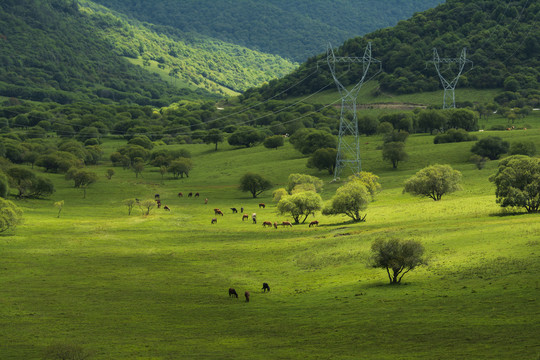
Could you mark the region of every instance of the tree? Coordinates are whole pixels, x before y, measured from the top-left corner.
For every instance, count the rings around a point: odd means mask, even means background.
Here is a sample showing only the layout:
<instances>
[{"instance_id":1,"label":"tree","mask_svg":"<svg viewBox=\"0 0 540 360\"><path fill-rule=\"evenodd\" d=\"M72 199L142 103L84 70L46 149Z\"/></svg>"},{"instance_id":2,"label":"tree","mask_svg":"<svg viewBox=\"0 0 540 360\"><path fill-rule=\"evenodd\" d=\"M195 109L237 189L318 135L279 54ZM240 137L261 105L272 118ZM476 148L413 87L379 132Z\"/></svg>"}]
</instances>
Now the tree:
<instances>
[{"instance_id":1,"label":"tree","mask_svg":"<svg viewBox=\"0 0 540 360\"><path fill-rule=\"evenodd\" d=\"M362 182L370 194L373 202L377 193L381 190L381 186L379 182L379 178L380 177L370 172L362 171L352 175L348 178L348 182L349 181L357 180Z\"/></svg>"},{"instance_id":2,"label":"tree","mask_svg":"<svg viewBox=\"0 0 540 360\"><path fill-rule=\"evenodd\" d=\"M145 164L143 160L139 158L135 158L132 165L132 170L135 172L136 176L137 179L140 173L141 175L144 170ZM141 176L142 178L142 175Z\"/></svg>"},{"instance_id":3,"label":"tree","mask_svg":"<svg viewBox=\"0 0 540 360\"><path fill-rule=\"evenodd\" d=\"M408 158L408 154L404 151L405 144L402 142L388 142L383 145L382 153L383 159L391 162L394 169L397 168L399 162L404 161Z\"/></svg>"},{"instance_id":4,"label":"tree","mask_svg":"<svg viewBox=\"0 0 540 360\"><path fill-rule=\"evenodd\" d=\"M168 172L173 174L174 179L178 179L179 175L182 179L183 178L185 173L186 177L189 177L189 173L193 166L192 163L191 159L185 158L179 158L177 159L172 161L168 168L167 169Z\"/></svg>"},{"instance_id":5,"label":"tree","mask_svg":"<svg viewBox=\"0 0 540 360\"><path fill-rule=\"evenodd\" d=\"M405 274L419 266L427 263L423 257L424 249L423 245L418 241L412 240L386 239L378 239L372 244L371 249L373 253L371 266L375 268L384 268L387 272L390 284L399 284Z\"/></svg>"},{"instance_id":6,"label":"tree","mask_svg":"<svg viewBox=\"0 0 540 360\"><path fill-rule=\"evenodd\" d=\"M496 187L496 202L503 207L522 207L531 213L540 211L540 159L521 155L513 155L500 161L497 173L490 178L490 181L494 183Z\"/></svg>"},{"instance_id":7,"label":"tree","mask_svg":"<svg viewBox=\"0 0 540 360\"><path fill-rule=\"evenodd\" d=\"M364 183L359 180L352 180L347 183L336 190L336 195L331 200L330 205L324 208L323 213L325 215L331 215L344 214L350 217L355 222L365 221L365 215L362 217L359 212L365 210L372 198Z\"/></svg>"},{"instance_id":8,"label":"tree","mask_svg":"<svg viewBox=\"0 0 540 360\"><path fill-rule=\"evenodd\" d=\"M492 136L484 138L475 143L471 149L471 152L478 155L489 158L491 160L495 160L499 158L503 154L507 153L509 149L509 144L507 141L503 141L500 137Z\"/></svg>"},{"instance_id":9,"label":"tree","mask_svg":"<svg viewBox=\"0 0 540 360\"><path fill-rule=\"evenodd\" d=\"M89 186L98 180L98 175L92 172L84 170L73 168L67 172L65 176L66 180L74 180L74 188L83 188L83 198L86 198L86 191Z\"/></svg>"},{"instance_id":10,"label":"tree","mask_svg":"<svg viewBox=\"0 0 540 360\"><path fill-rule=\"evenodd\" d=\"M11 228L13 228L21 222L22 218L22 210L18 207L12 202L6 199L0 198L0 232L4 232Z\"/></svg>"},{"instance_id":11,"label":"tree","mask_svg":"<svg viewBox=\"0 0 540 360\"><path fill-rule=\"evenodd\" d=\"M229 136L228 141L231 146L241 146L250 147L255 145L261 142L265 139L265 134L257 129L247 126L243 126L239 128L233 133Z\"/></svg>"},{"instance_id":12,"label":"tree","mask_svg":"<svg viewBox=\"0 0 540 360\"><path fill-rule=\"evenodd\" d=\"M0 172L0 197L4 198L8 198L7 197L9 193L9 181L7 177L4 173Z\"/></svg>"},{"instance_id":13,"label":"tree","mask_svg":"<svg viewBox=\"0 0 540 360\"><path fill-rule=\"evenodd\" d=\"M534 156L536 153L536 147L533 141L518 141L510 144L509 153L511 155L521 155Z\"/></svg>"},{"instance_id":14,"label":"tree","mask_svg":"<svg viewBox=\"0 0 540 360\"><path fill-rule=\"evenodd\" d=\"M59 218L64 205L64 200L60 200L62 201L55 202L53 205L57 208L58 208L58 211L57 218Z\"/></svg>"},{"instance_id":15,"label":"tree","mask_svg":"<svg viewBox=\"0 0 540 360\"><path fill-rule=\"evenodd\" d=\"M308 160L307 165L308 168L316 168L319 170L327 170L331 176L334 172L335 167L336 163L337 150L333 148L323 148L315 151Z\"/></svg>"},{"instance_id":16,"label":"tree","mask_svg":"<svg viewBox=\"0 0 540 360\"><path fill-rule=\"evenodd\" d=\"M135 205L138 203L136 199L132 198L131 198L123 201L123 203L128 209L128 215L131 215L131 213Z\"/></svg>"},{"instance_id":17,"label":"tree","mask_svg":"<svg viewBox=\"0 0 540 360\"><path fill-rule=\"evenodd\" d=\"M323 181L315 176L311 176L306 174L295 173L289 175L288 180L287 190L289 194L292 194L295 188L303 184L312 184L316 192L322 191Z\"/></svg>"},{"instance_id":18,"label":"tree","mask_svg":"<svg viewBox=\"0 0 540 360\"><path fill-rule=\"evenodd\" d=\"M105 175L108 180L111 180L112 178L115 173L114 169L109 168L109 169L106 170L106 175Z\"/></svg>"},{"instance_id":19,"label":"tree","mask_svg":"<svg viewBox=\"0 0 540 360\"><path fill-rule=\"evenodd\" d=\"M284 146L284 137L281 135L275 135L266 138L263 143L264 147L268 148L269 149L276 149L276 151L278 147Z\"/></svg>"},{"instance_id":20,"label":"tree","mask_svg":"<svg viewBox=\"0 0 540 360\"><path fill-rule=\"evenodd\" d=\"M297 225L300 221L300 216L305 216L301 223L304 223L308 216L315 213L317 211L321 210L322 206L322 199L320 195L312 191L303 191L305 192L300 192L290 195L283 196L276 206L280 214L290 214Z\"/></svg>"},{"instance_id":21,"label":"tree","mask_svg":"<svg viewBox=\"0 0 540 360\"><path fill-rule=\"evenodd\" d=\"M248 172L241 177L240 181L239 190L246 192L250 192L255 199L259 195L266 190L271 189L272 185L270 181L262 177L261 175Z\"/></svg>"},{"instance_id":22,"label":"tree","mask_svg":"<svg viewBox=\"0 0 540 360\"><path fill-rule=\"evenodd\" d=\"M337 138L333 135L323 130L303 129L298 131L291 136L290 141L294 148L301 152L302 154L306 155L314 153L317 149L324 148L337 148Z\"/></svg>"},{"instance_id":23,"label":"tree","mask_svg":"<svg viewBox=\"0 0 540 360\"><path fill-rule=\"evenodd\" d=\"M203 138L203 142L206 144L215 144L215 151L217 151L218 147L218 143L223 142L224 138L224 136L222 132L218 129L210 129L207 133Z\"/></svg>"},{"instance_id":24,"label":"tree","mask_svg":"<svg viewBox=\"0 0 540 360\"><path fill-rule=\"evenodd\" d=\"M154 200L149 199L147 200L141 201L139 204L142 209L146 209L144 210L143 211L143 215L149 215L150 211L156 206L156 201Z\"/></svg>"},{"instance_id":25,"label":"tree","mask_svg":"<svg viewBox=\"0 0 540 360\"><path fill-rule=\"evenodd\" d=\"M15 166L10 168L6 171L10 181L10 185L14 186L18 191L18 197L21 198L25 195L27 191L30 187L36 175L30 170L26 169L22 167Z\"/></svg>"},{"instance_id":26,"label":"tree","mask_svg":"<svg viewBox=\"0 0 540 360\"><path fill-rule=\"evenodd\" d=\"M439 201L443 195L454 192L461 189L460 183L462 175L459 171L453 169L448 165L431 165L419 171L405 182L405 186L403 192L407 192L413 195L429 197L435 201Z\"/></svg>"}]
</instances>

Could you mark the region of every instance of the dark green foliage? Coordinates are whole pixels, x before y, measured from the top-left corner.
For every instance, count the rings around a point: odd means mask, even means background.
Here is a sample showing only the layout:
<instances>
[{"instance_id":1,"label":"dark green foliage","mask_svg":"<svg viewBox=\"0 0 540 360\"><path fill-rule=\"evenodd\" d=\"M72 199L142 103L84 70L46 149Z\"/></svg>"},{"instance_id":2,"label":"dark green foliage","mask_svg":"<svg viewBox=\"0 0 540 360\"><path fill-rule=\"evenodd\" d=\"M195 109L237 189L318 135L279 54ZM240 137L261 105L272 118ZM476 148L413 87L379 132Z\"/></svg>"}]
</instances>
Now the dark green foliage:
<instances>
[{"instance_id":1,"label":"dark green foliage","mask_svg":"<svg viewBox=\"0 0 540 360\"><path fill-rule=\"evenodd\" d=\"M496 160L502 155L507 153L509 149L509 143L501 139L500 137L490 136L480 140L471 148L471 152L480 156L489 158L491 160Z\"/></svg>"},{"instance_id":2,"label":"dark green foliage","mask_svg":"<svg viewBox=\"0 0 540 360\"><path fill-rule=\"evenodd\" d=\"M83 188L83 198L86 198L86 189L92 184L98 180L98 175L93 172L82 169L72 168L67 171L65 176L66 180L74 180L74 188Z\"/></svg>"},{"instance_id":3,"label":"dark green foliage","mask_svg":"<svg viewBox=\"0 0 540 360\"><path fill-rule=\"evenodd\" d=\"M259 195L266 190L270 189L272 186L271 182L258 174L250 173L246 173L241 177L240 181L239 190L245 192L250 192L253 198L255 198Z\"/></svg>"},{"instance_id":4,"label":"dark green foliage","mask_svg":"<svg viewBox=\"0 0 540 360\"><path fill-rule=\"evenodd\" d=\"M374 117L370 116L363 116L358 118L358 124L359 132L368 136L373 135L377 133L377 129L380 123L379 120Z\"/></svg>"},{"instance_id":5,"label":"dark green foliage","mask_svg":"<svg viewBox=\"0 0 540 360\"><path fill-rule=\"evenodd\" d=\"M292 1L272 0L262 2L251 0L241 2L228 0L215 1L211 0L184 0L179 7L177 2L162 0L148 2L133 0L96 0L103 4L147 22L175 27L184 31L197 32L229 42L275 54L298 61L303 60L321 51L321 39L335 43L339 43L356 35L393 25L399 20L404 19L416 12L440 4L440 0L419 0L409 1L387 0L383 2L372 0L364 0L360 1L344 0L330 2L303 0Z\"/></svg>"},{"instance_id":6,"label":"dark green foliage","mask_svg":"<svg viewBox=\"0 0 540 360\"><path fill-rule=\"evenodd\" d=\"M223 142L224 138L224 136L220 129L210 129L207 134L203 137L203 140L205 144L215 144L215 151L217 151L218 147L218 143Z\"/></svg>"},{"instance_id":7,"label":"dark green foliage","mask_svg":"<svg viewBox=\"0 0 540 360\"><path fill-rule=\"evenodd\" d=\"M397 168L399 162L404 161L408 159L408 155L405 151L405 144L402 142L388 142L383 144L382 155L383 159L391 162L394 169Z\"/></svg>"},{"instance_id":8,"label":"dark green foliage","mask_svg":"<svg viewBox=\"0 0 540 360\"><path fill-rule=\"evenodd\" d=\"M537 150L535 145L534 142L530 141L515 141L517 142L513 142L510 144L509 153L511 155L523 155L532 156L536 155Z\"/></svg>"},{"instance_id":9,"label":"dark green foliage","mask_svg":"<svg viewBox=\"0 0 540 360\"><path fill-rule=\"evenodd\" d=\"M146 149L151 150L155 146L152 142L147 136L143 135L138 135L129 140L128 143L130 145L138 145Z\"/></svg>"},{"instance_id":10,"label":"dark green foliage","mask_svg":"<svg viewBox=\"0 0 540 360\"><path fill-rule=\"evenodd\" d=\"M308 168L316 168L319 170L327 170L331 176L334 172L336 164L337 149L333 148L323 148L315 151L308 160L307 165Z\"/></svg>"},{"instance_id":11,"label":"dark green foliage","mask_svg":"<svg viewBox=\"0 0 540 360\"><path fill-rule=\"evenodd\" d=\"M261 131L252 127L247 126L243 126L238 128L234 133L230 135L228 139L228 143L233 146L240 146L251 147L256 145L262 142L266 138L265 134Z\"/></svg>"},{"instance_id":12,"label":"dark green foliage","mask_svg":"<svg viewBox=\"0 0 540 360\"><path fill-rule=\"evenodd\" d=\"M302 129L294 133L290 138L290 142L294 148L301 152L302 154L307 155L314 153L317 149L326 148L337 148L337 139L334 135L322 130L310 129Z\"/></svg>"},{"instance_id":13,"label":"dark green foliage","mask_svg":"<svg viewBox=\"0 0 540 360\"><path fill-rule=\"evenodd\" d=\"M407 139L409 135L409 133L405 131L393 131L383 135L383 143L396 142L400 142L404 143Z\"/></svg>"},{"instance_id":14,"label":"dark green foliage","mask_svg":"<svg viewBox=\"0 0 540 360\"><path fill-rule=\"evenodd\" d=\"M183 178L184 176L189 177L189 173L191 170L193 166L192 161L188 158L184 158L180 157L172 161L167 169L168 172L173 174L173 175L176 180L179 176Z\"/></svg>"},{"instance_id":15,"label":"dark green foliage","mask_svg":"<svg viewBox=\"0 0 540 360\"><path fill-rule=\"evenodd\" d=\"M284 137L281 135L273 135L275 136L270 136L265 139L263 143L264 146L269 149L276 149L279 147L284 146Z\"/></svg>"},{"instance_id":16,"label":"dark green foliage","mask_svg":"<svg viewBox=\"0 0 540 360\"><path fill-rule=\"evenodd\" d=\"M404 275L417 267L426 263L423 257L424 251L424 247L419 241L411 240L389 239L390 240L378 239L372 243L371 249L373 253L371 261L371 266L375 268L382 268L386 269L390 283L395 284L400 283Z\"/></svg>"},{"instance_id":17,"label":"dark green foliage","mask_svg":"<svg viewBox=\"0 0 540 360\"><path fill-rule=\"evenodd\" d=\"M469 134L466 130L462 129L450 129L443 134L436 135L434 139L434 144L450 143L459 142L472 141L476 141L477 139L476 135Z\"/></svg>"},{"instance_id":18,"label":"dark green foliage","mask_svg":"<svg viewBox=\"0 0 540 360\"><path fill-rule=\"evenodd\" d=\"M448 111L448 119L447 126L450 128L460 129L458 128L464 129L467 131L473 131L478 130L478 114L470 110L464 109L453 109Z\"/></svg>"},{"instance_id":19,"label":"dark green foliage","mask_svg":"<svg viewBox=\"0 0 540 360\"><path fill-rule=\"evenodd\" d=\"M529 212L538 212L540 209L540 160L522 155L515 155L501 160L496 174L490 177L490 181L494 183L496 187L496 202L503 207L511 207L524 208Z\"/></svg>"},{"instance_id":20,"label":"dark green foliage","mask_svg":"<svg viewBox=\"0 0 540 360\"><path fill-rule=\"evenodd\" d=\"M5 198L9 195L9 181L7 177L4 173L0 172L0 197Z\"/></svg>"},{"instance_id":21,"label":"dark green foliage","mask_svg":"<svg viewBox=\"0 0 540 360\"><path fill-rule=\"evenodd\" d=\"M9 179L10 185L14 187L18 190L18 197L21 198L25 197L28 198L38 198L50 196L55 191L54 186L51 180L41 175L37 175L32 171L23 167L14 166L7 169L6 173Z\"/></svg>"},{"instance_id":22,"label":"dark green foliage","mask_svg":"<svg viewBox=\"0 0 540 360\"><path fill-rule=\"evenodd\" d=\"M3 198L0 198L0 232L3 232L14 227L21 222L22 218L22 210L12 202Z\"/></svg>"}]
</instances>

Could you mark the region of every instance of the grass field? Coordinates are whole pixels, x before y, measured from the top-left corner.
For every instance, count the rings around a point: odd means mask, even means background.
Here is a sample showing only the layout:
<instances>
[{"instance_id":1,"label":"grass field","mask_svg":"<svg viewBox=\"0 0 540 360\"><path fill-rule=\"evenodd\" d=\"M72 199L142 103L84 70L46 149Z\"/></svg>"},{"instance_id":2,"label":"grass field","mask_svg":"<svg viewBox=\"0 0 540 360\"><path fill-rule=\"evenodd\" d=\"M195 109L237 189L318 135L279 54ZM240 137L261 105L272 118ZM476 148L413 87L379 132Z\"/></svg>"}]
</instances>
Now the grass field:
<instances>
[{"instance_id":1,"label":"grass field","mask_svg":"<svg viewBox=\"0 0 540 360\"><path fill-rule=\"evenodd\" d=\"M540 219L538 214L507 214L495 203L494 188L487 178L496 171L497 161L490 162L480 171L467 161L472 143L433 145L432 135L410 135L406 147L410 159L395 170L381 159L381 137L362 138L363 169L379 175L383 190L367 210L366 223L351 224L346 217L314 216L322 225L312 229L305 224L276 229L261 227L262 220L277 221L292 220L284 215L278 215L269 190L256 199L237 190L238 179L247 171L261 173L281 188L290 173L306 173L321 177L326 183L321 196L327 201L340 184L331 183L328 174L305 168L307 159L287 145L273 151L260 146L250 149L235 149L223 143L215 153L212 145L185 145L193 154L194 168L188 179L162 179L156 168L147 168L140 179L131 171L116 168L112 180L104 178L107 162L92 168L101 178L87 190L87 198L60 175L50 175L58 191L48 200L15 200L24 210L24 223L13 231L0 236L0 359L40 359L49 345L80 346L96 359L540 359L540 315L538 274L540 270ZM377 238L419 239L425 246L430 263L407 274L401 286L389 286L386 271L367 267L371 243ZM444 197L438 202L401 193L403 181L427 164L448 163L463 173L463 190ZM510 141L532 139L540 149L540 118L536 115L522 121L533 124L529 131L481 132L478 136L498 135ZM128 198L152 199L157 192L170 212L155 209L145 218L137 208L130 217L121 201ZM240 214L231 214L230 207L244 207L246 213L258 212L259 225L242 222ZM106 140L104 160L123 141ZM216 206L225 212L216 225L209 224ZM200 199L176 197L177 192L201 192ZM66 201L59 218L53 203L60 200ZM235 287L241 299L228 298L228 287ZM262 282L269 282L271 293L262 293ZM242 299L244 291L252 292L249 304ZM268 204L264 210L257 207L259 201Z\"/></svg>"}]
</instances>

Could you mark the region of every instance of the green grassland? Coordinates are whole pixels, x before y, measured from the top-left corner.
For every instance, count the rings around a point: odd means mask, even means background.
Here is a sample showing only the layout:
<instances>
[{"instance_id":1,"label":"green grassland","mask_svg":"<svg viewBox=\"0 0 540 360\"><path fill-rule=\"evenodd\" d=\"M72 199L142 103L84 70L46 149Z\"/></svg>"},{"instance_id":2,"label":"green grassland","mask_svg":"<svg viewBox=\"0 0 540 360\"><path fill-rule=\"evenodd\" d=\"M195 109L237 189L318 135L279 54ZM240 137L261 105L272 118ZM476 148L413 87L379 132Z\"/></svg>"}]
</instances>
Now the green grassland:
<instances>
[{"instance_id":1,"label":"green grassland","mask_svg":"<svg viewBox=\"0 0 540 360\"><path fill-rule=\"evenodd\" d=\"M362 137L363 169L379 175L383 190L367 210L366 223L353 224L345 217L314 216L322 225L313 229L304 224L288 228L262 228L262 221L292 220L285 215L278 215L269 190L256 199L237 189L238 180L247 170L269 177L277 189L285 184L289 174L299 172L319 176L326 182L321 196L328 201L338 186L327 174L305 168L306 160L287 143L276 151L263 148L236 149L222 143L216 153L211 145L185 145L193 154L194 168L188 179L162 179L156 168L147 168L138 179L132 171L116 168L112 180L104 178L107 162L92 168L101 178L87 190L87 198L60 175L50 175L58 191L48 200L15 200L24 210L24 222L16 230L0 236L0 359L41 359L46 347L54 343L79 345L93 354L90 359L538 359L540 354L540 321L539 290L540 219L538 214L506 214L495 202L494 187L487 179L497 168L497 161L488 162L483 171L468 162L472 143L433 144L433 135L411 135L405 146L410 158L395 170L381 159L381 137ZM401 286L389 286L385 271L367 267L371 243L378 238L419 239L424 245L430 262L406 275ZM446 196L439 202L402 193L403 181L427 164L448 163L463 173L463 190ZM477 133L479 138L496 134L511 142L527 138L540 147L540 118L535 114L521 121L534 125L528 130ZM129 217L122 200L129 198L152 199L157 192L171 212L155 209L145 218L137 208ZM246 213L256 212L260 224L241 221L241 214L231 214L230 207L244 207ZM124 141L105 140L105 158ZM212 226L213 208L222 208L225 214ZM176 196L178 192L201 192L199 199ZM60 200L66 201L59 218L53 203ZM228 298L228 287L235 287L241 299ZM262 282L270 283L271 293L261 293ZM252 292L249 304L241 297L246 290ZM257 207L259 201L268 204L264 210Z\"/></svg>"}]
</instances>

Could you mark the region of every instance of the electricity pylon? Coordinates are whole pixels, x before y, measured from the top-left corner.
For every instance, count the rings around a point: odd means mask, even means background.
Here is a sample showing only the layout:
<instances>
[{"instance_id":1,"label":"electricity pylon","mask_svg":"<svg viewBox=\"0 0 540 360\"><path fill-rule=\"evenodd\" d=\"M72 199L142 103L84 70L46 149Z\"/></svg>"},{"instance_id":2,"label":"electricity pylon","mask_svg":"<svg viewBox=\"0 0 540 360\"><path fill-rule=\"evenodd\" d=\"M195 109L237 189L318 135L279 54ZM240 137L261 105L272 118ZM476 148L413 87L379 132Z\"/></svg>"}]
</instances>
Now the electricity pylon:
<instances>
[{"instance_id":1,"label":"electricity pylon","mask_svg":"<svg viewBox=\"0 0 540 360\"><path fill-rule=\"evenodd\" d=\"M434 65L436 69L444 89L443 109L451 108L455 108L455 89L460 76L464 68L467 63L471 63L472 67L472 61L466 59L466 48L463 49L459 58L439 58L439 56L436 48L433 48L433 60L431 61ZM454 63L458 63L458 71L456 76L452 81L448 81L442 74L440 70L440 64L443 63L447 64ZM448 103L447 100L451 95L451 104Z\"/></svg>"},{"instance_id":2,"label":"electricity pylon","mask_svg":"<svg viewBox=\"0 0 540 360\"><path fill-rule=\"evenodd\" d=\"M334 173L334 181L339 179L344 167L348 167L352 170L354 174L361 171L361 165L359 139L358 126L356 108L356 102L359 91L366 79L371 63L379 63L379 70L372 77L379 73L382 69L382 63L378 60L371 57L371 42L369 42L365 50L363 57L336 57L330 44L328 44L327 55L327 62L341 97L341 108L339 134L338 146L336 160L336 165ZM340 82L336 73L336 63L361 63L363 67L362 77L358 82L351 90L347 90L344 85Z\"/></svg>"}]
</instances>

